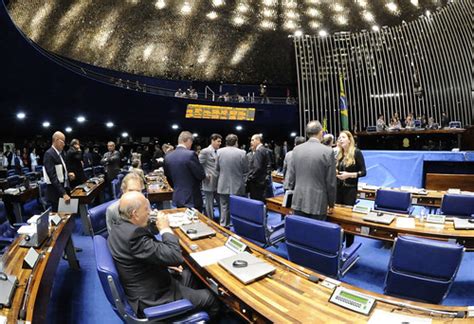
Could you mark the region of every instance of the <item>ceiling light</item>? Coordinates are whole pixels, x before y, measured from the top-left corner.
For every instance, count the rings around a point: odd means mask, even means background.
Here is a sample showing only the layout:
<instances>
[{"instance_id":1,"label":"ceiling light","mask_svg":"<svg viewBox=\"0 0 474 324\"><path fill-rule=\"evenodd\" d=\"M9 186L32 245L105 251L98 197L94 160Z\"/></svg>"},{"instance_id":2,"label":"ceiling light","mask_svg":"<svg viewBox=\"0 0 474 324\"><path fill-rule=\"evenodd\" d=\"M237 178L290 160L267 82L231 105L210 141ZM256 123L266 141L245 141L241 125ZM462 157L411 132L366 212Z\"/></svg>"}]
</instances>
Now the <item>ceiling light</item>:
<instances>
[{"instance_id":1,"label":"ceiling light","mask_svg":"<svg viewBox=\"0 0 474 324\"><path fill-rule=\"evenodd\" d=\"M242 13L246 13L248 10L249 9L248 6L242 3L237 7L237 10Z\"/></svg>"},{"instance_id":2,"label":"ceiling light","mask_svg":"<svg viewBox=\"0 0 474 324\"><path fill-rule=\"evenodd\" d=\"M341 12L345 9L344 8L341 4L337 3L333 5L333 10L336 12Z\"/></svg>"},{"instance_id":3,"label":"ceiling light","mask_svg":"<svg viewBox=\"0 0 474 324\"><path fill-rule=\"evenodd\" d=\"M374 17L375 18L373 14L369 11L364 11L362 14L363 19L368 22L370 22L374 21Z\"/></svg>"},{"instance_id":4,"label":"ceiling light","mask_svg":"<svg viewBox=\"0 0 474 324\"><path fill-rule=\"evenodd\" d=\"M292 137L296 137L297 133L295 132L291 132L290 136Z\"/></svg>"},{"instance_id":5,"label":"ceiling light","mask_svg":"<svg viewBox=\"0 0 474 324\"><path fill-rule=\"evenodd\" d=\"M311 28L316 29L320 27L320 23L317 21L310 21L309 24Z\"/></svg>"},{"instance_id":6,"label":"ceiling light","mask_svg":"<svg viewBox=\"0 0 474 324\"><path fill-rule=\"evenodd\" d=\"M320 37L326 37L328 34L326 30L322 29L321 29L318 34L319 34Z\"/></svg>"},{"instance_id":7,"label":"ceiling light","mask_svg":"<svg viewBox=\"0 0 474 324\"><path fill-rule=\"evenodd\" d=\"M198 137L198 133L194 133L191 135L195 138Z\"/></svg>"},{"instance_id":8,"label":"ceiling light","mask_svg":"<svg viewBox=\"0 0 474 324\"><path fill-rule=\"evenodd\" d=\"M241 131L243 128L241 125L237 125L235 128L237 131Z\"/></svg>"},{"instance_id":9,"label":"ceiling light","mask_svg":"<svg viewBox=\"0 0 474 324\"><path fill-rule=\"evenodd\" d=\"M426 16L429 17L431 16L431 14L430 10L426 10L425 13Z\"/></svg>"},{"instance_id":10,"label":"ceiling light","mask_svg":"<svg viewBox=\"0 0 474 324\"><path fill-rule=\"evenodd\" d=\"M72 128L71 127L67 127L66 126L65 131L68 133L72 132Z\"/></svg>"},{"instance_id":11,"label":"ceiling light","mask_svg":"<svg viewBox=\"0 0 474 324\"><path fill-rule=\"evenodd\" d=\"M277 1L275 0L264 0L262 1L265 6L275 6L277 3Z\"/></svg>"},{"instance_id":12,"label":"ceiling light","mask_svg":"<svg viewBox=\"0 0 474 324\"><path fill-rule=\"evenodd\" d=\"M410 3L415 6L418 7L419 5L419 1L417 0L410 0Z\"/></svg>"},{"instance_id":13,"label":"ceiling light","mask_svg":"<svg viewBox=\"0 0 474 324\"><path fill-rule=\"evenodd\" d=\"M298 16L296 12L292 10L285 12L285 14L288 18L293 19L298 18Z\"/></svg>"},{"instance_id":14,"label":"ceiling light","mask_svg":"<svg viewBox=\"0 0 474 324\"><path fill-rule=\"evenodd\" d=\"M186 1L181 8L181 14L186 15L190 14L191 13L191 9L192 9L190 4Z\"/></svg>"},{"instance_id":15,"label":"ceiling light","mask_svg":"<svg viewBox=\"0 0 474 324\"><path fill-rule=\"evenodd\" d=\"M301 37L303 34L304 33L300 30L296 30L294 33L294 36L297 37Z\"/></svg>"},{"instance_id":16,"label":"ceiling light","mask_svg":"<svg viewBox=\"0 0 474 324\"><path fill-rule=\"evenodd\" d=\"M174 124L170 127L175 130L179 129L179 126L176 124Z\"/></svg>"},{"instance_id":17,"label":"ceiling light","mask_svg":"<svg viewBox=\"0 0 474 324\"><path fill-rule=\"evenodd\" d=\"M23 119L27 116L26 115L24 112L18 112L20 113L16 113L18 114L16 115L18 119L22 120Z\"/></svg>"},{"instance_id":18,"label":"ceiling light","mask_svg":"<svg viewBox=\"0 0 474 324\"><path fill-rule=\"evenodd\" d=\"M378 32L380 29L378 25L374 25L373 24L372 29L374 32Z\"/></svg>"},{"instance_id":19,"label":"ceiling light","mask_svg":"<svg viewBox=\"0 0 474 324\"><path fill-rule=\"evenodd\" d=\"M109 121L109 122L106 123L106 127L110 128L114 127L114 123Z\"/></svg>"},{"instance_id":20,"label":"ceiling light","mask_svg":"<svg viewBox=\"0 0 474 324\"><path fill-rule=\"evenodd\" d=\"M291 8L295 8L297 7L297 3L295 1L291 0L286 0L284 4L286 6L284 7Z\"/></svg>"},{"instance_id":21,"label":"ceiling light","mask_svg":"<svg viewBox=\"0 0 474 324\"><path fill-rule=\"evenodd\" d=\"M124 138L127 138L129 136L128 132L124 132L120 135Z\"/></svg>"},{"instance_id":22,"label":"ceiling light","mask_svg":"<svg viewBox=\"0 0 474 324\"><path fill-rule=\"evenodd\" d=\"M224 0L213 0L212 3L214 7L218 7L223 5L224 4Z\"/></svg>"},{"instance_id":23,"label":"ceiling light","mask_svg":"<svg viewBox=\"0 0 474 324\"><path fill-rule=\"evenodd\" d=\"M233 24L237 26L240 26L244 24L245 20L242 16L235 16L233 19Z\"/></svg>"},{"instance_id":24,"label":"ceiling light","mask_svg":"<svg viewBox=\"0 0 474 324\"><path fill-rule=\"evenodd\" d=\"M275 11L267 8L266 7L263 11L263 16L267 18L273 17L275 12L273 12Z\"/></svg>"},{"instance_id":25,"label":"ceiling light","mask_svg":"<svg viewBox=\"0 0 474 324\"><path fill-rule=\"evenodd\" d=\"M45 120L42 124L42 125L44 128L48 128L50 126L50 122L46 121Z\"/></svg>"},{"instance_id":26,"label":"ceiling light","mask_svg":"<svg viewBox=\"0 0 474 324\"><path fill-rule=\"evenodd\" d=\"M260 24L261 27L265 29L271 29L275 27L275 24L272 22L267 20L263 20Z\"/></svg>"},{"instance_id":27,"label":"ceiling light","mask_svg":"<svg viewBox=\"0 0 474 324\"><path fill-rule=\"evenodd\" d=\"M386 4L387 9L392 12L396 12L398 8L396 4L394 2L390 2Z\"/></svg>"},{"instance_id":28,"label":"ceiling light","mask_svg":"<svg viewBox=\"0 0 474 324\"><path fill-rule=\"evenodd\" d=\"M214 11L209 12L206 16L210 19L213 20L217 18L218 16L216 12Z\"/></svg>"},{"instance_id":29,"label":"ceiling light","mask_svg":"<svg viewBox=\"0 0 474 324\"><path fill-rule=\"evenodd\" d=\"M342 15L338 15L336 18L336 22L340 25L347 25L348 22L347 17Z\"/></svg>"},{"instance_id":30,"label":"ceiling light","mask_svg":"<svg viewBox=\"0 0 474 324\"><path fill-rule=\"evenodd\" d=\"M166 4L164 0L157 0L155 4L155 7L160 10L166 7Z\"/></svg>"},{"instance_id":31,"label":"ceiling light","mask_svg":"<svg viewBox=\"0 0 474 324\"><path fill-rule=\"evenodd\" d=\"M356 1L359 6L363 8L367 7L367 1L365 0L359 0L357 1Z\"/></svg>"},{"instance_id":32,"label":"ceiling light","mask_svg":"<svg viewBox=\"0 0 474 324\"><path fill-rule=\"evenodd\" d=\"M320 15L320 12L315 8L309 8L307 11L307 15L311 17L316 17Z\"/></svg>"},{"instance_id":33,"label":"ceiling light","mask_svg":"<svg viewBox=\"0 0 474 324\"><path fill-rule=\"evenodd\" d=\"M297 27L296 23L294 22L295 21L289 20L284 23L284 27L287 29L296 29Z\"/></svg>"},{"instance_id":34,"label":"ceiling light","mask_svg":"<svg viewBox=\"0 0 474 324\"><path fill-rule=\"evenodd\" d=\"M77 122L82 123L86 121L85 117L83 116L79 116L76 118Z\"/></svg>"}]
</instances>

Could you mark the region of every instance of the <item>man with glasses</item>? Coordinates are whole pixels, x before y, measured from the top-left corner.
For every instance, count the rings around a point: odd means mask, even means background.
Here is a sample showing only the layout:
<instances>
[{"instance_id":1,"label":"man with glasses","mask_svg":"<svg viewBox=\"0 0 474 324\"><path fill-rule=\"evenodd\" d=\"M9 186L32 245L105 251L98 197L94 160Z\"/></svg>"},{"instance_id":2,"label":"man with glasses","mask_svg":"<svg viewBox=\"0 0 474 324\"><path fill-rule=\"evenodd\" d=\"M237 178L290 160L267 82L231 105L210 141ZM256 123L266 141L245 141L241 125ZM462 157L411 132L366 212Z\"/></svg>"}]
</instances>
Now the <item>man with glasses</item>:
<instances>
[{"instance_id":1,"label":"man with glasses","mask_svg":"<svg viewBox=\"0 0 474 324\"><path fill-rule=\"evenodd\" d=\"M69 203L70 197L68 194L69 190L68 171L66 166L64 153L63 151L65 144L66 137L62 132L56 131L52 137L52 146L45 152L43 162L43 172L45 180L47 184L46 191L46 200L51 204L53 212L57 212L59 198L63 198L66 203Z\"/></svg>"}]
</instances>

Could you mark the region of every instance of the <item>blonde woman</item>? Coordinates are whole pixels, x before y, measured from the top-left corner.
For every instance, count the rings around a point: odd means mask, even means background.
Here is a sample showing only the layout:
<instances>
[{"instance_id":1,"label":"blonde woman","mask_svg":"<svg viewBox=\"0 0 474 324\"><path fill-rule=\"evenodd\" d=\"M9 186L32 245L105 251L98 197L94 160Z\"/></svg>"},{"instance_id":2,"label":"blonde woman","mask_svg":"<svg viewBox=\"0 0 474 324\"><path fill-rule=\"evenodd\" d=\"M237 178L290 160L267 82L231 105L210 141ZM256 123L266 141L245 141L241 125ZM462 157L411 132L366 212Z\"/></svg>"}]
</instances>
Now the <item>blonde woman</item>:
<instances>
[{"instance_id":1,"label":"blonde woman","mask_svg":"<svg viewBox=\"0 0 474 324\"><path fill-rule=\"evenodd\" d=\"M366 176L366 170L364 158L361 151L355 147L355 142L352 134L348 131L342 131L339 136L337 143L339 150L336 157L337 186L336 203L340 204L353 206L356 201L357 194L358 178ZM346 248L353 244L354 240L354 236L350 234L346 234Z\"/></svg>"}]
</instances>

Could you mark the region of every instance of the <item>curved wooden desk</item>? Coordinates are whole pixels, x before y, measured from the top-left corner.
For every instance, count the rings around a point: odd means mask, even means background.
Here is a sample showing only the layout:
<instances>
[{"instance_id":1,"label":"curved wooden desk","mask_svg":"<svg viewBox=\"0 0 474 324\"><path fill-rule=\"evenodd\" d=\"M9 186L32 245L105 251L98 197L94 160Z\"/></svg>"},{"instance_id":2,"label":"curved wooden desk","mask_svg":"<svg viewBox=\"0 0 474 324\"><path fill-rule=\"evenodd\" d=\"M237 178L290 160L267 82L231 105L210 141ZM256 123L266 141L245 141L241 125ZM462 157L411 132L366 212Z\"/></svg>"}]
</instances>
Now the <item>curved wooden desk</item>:
<instances>
[{"instance_id":1,"label":"curved wooden desk","mask_svg":"<svg viewBox=\"0 0 474 324\"><path fill-rule=\"evenodd\" d=\"M80 188L74 188L71 193L71 199L79 199L79 212L83 226L84 234L89 235L93 234L92 227L88 215L88 209L87 205L92 204L94 200L98 197L102 202L103 198L102 196L106 185L104 178L100 178L100 182L96 184L88 181L84 184L89 188L89 191L85 191Z\"/></svg>"},{"instance_id":2,"label":"curved wooden desk","mask_svg":"<svg viewBox=\"0 0 474 324\"><path fill-rule=\"evenodd\" d=\"M18 246L23 237L19 237L12 243L3 259L4 263L4 272L12 275L16 275L19 283L14 295L11 308L4 308L0 310L0 315L7 317L7 323L16 323L25 297L25 287L29 293L26 309L26 322L33 323L46 323L47 307L56 270L64 251L66 251L70 267L77 269L79 268L71 238L71 234L75 224L73 219L69 216L65 216L62 221L54 230L51 236L36 251L44 254L38 260L34 269L22 269L23 260L29 248ZM27 285L30 275L32 276L28 288Z\"/></svg>"},{"instance_id":3,"label":"curved wooden desk","mask_svg":"<svg viewBox=\"0 0 474 324\"><path fill-rule=\"evenodd\" d=\"M426 195L413 193L412 196L412 205L418 205L430 207L434 207L438 208L442 206L441 205L442 199L446 191L426 190ZM357 197L363 199L371 200L375 200L376 190L368 189L359 189L358 192Z\"/></svg>"},{"instance_id":4,"label":"curved wooden desk","mask_svg":"<svg viewBox=\"0 0 474 324\"><path fill-rule=\"evenodd\" d=\"M186 263L197 276L209 287L208 278L212 279L219 286L218 290L220 299L243 318L250 322L266 323L270 322L281 323L366 323L370 317L343 308L328 302L333 290L312 282L303 277L292 272L278 262L271 260L268 256L287 263L308 274L314 274L309 270L283 259L242 239L251 249L254 255L274 265L278 269L271 277L267 277L247 285L243 284L227 272L217 264L201 267L188 255L191 253L221 246L225 243L228 236L233 234L200 214L200 220L209 224L217 233L216 237L202 239L194 241L189 240L180 230L175 230L175 234L179 237ZM370 292L342 283L342 286L379 298L383 298L394 303L400 303L451 312L466 311L467 307L450 307L412 302L386 296ZM415 316L429 317L429 314L414 310L409 310L378 300L375 309ZM441 323L447 320L446 318L432 317L433 323ZM455 319L449 318L449 322L460 322L464 319ZM190 249L191 244L195 244L199 247L194 251ZM173 213L179 210L166 210L165 213ZM323 275L315 274L319 278L324 279Z\"/></svg>"},{"instance_id":5,"label":"curved wooden desk","mask_svg":"<svg viewBox=\"0 0 474 324\"><path fill-rule=\"evenodd\" d=\"M355 213L348 207L340 206L336 206L333 214L326 219L331 222L339 224L346 232L361 236L388 241L393 241L397 236L405 234L446 241L450 240L455 241L465 247L467 251L474 251L474 230L455 230L452 222L447 222L444 224L432 224L415 219L415 228L410 228L397 226L397 220L393 221L390 225L387 225L364 221L362 214ZM281 207L283 196L276 196L278 197L266 198L267 209L284 215L294 213L290 208Z\"/></svg>"},{"instance_id":6,"label":"curved wooden desk","mask_svg":"<svg viewBox=\"0 0 474 324\"><path fill-rule=\"evenodd\" d=\"M155 178L157 177L151 177L147 176L147 181L146 185L147 189L147 196L150 202L154 203L172 200L173 193L173 189L168 182L166 178L163 175L164 181L161 185Z\"/></svg>"}]
</instances>

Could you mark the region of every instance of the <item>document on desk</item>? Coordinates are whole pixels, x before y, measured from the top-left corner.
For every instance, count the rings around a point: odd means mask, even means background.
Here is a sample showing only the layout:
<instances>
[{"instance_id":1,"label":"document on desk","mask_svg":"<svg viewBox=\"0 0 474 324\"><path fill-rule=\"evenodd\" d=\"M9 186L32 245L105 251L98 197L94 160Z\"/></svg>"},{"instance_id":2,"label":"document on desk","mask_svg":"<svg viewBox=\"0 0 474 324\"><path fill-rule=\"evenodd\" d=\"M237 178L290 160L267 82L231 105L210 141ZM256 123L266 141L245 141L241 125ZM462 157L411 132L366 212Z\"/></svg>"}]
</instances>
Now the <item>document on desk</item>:
<instances>
[{"instance_id":1,"label":"document on desk","mask_svg":"<svg viewBox=\"0 0 474 324\"><path fill-rule=\"evenodd\" d=\"M432 322L431 318L426 318L416 317L394 313L376 309L373 313L368 322L368 324L377 324L381 323L388 324L400 324L404 323L417 324L431 324Z\"/></svg>"},{"instance_id":2,"label":"document on desk","mask_svg":"<svg viewBox=\"0 0 474 324\"><path fill-rule=\"evenodd\" d=\"M397 217L396 220L396 227L409 228L415 228L415 219L413 218Z\"/></svg>"},{"instance_id":3,"label":"document on desk","mask_svg":"<svg viewBox=\"0 0 474 324\"><path fill-rule=\"evenodd\" d=\"M69 203L67 205L65 202L63 198L59 198L58 211L59 212L67 213L71 213L72 214L77 213L78 209L78 205L79 201L78 199L70 199Z\"/></svg>"},{"instance_id":4,"label":"document on desk","mask_svg":"<svg viewBox=\"0 0 474 324\"><path fill-rule=\"evenodd\" d=\"M190 253L190 256L202 267L217 263L219 261L225 258L235 255L236 253L227 247L225 246L215 248L193 253Z\"/></svg>"}]
</instances>

